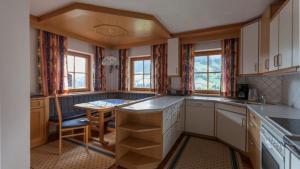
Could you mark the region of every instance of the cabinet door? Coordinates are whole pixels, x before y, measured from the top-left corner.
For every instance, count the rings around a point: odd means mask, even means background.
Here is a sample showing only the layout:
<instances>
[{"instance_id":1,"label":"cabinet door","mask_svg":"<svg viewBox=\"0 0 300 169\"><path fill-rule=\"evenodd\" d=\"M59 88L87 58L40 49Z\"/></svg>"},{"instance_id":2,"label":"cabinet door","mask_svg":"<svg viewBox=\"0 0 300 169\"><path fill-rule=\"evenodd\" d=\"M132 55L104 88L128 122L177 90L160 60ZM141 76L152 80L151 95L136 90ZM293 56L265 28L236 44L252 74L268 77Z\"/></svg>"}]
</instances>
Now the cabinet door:
<instances>
[{"instance_id":1,"label":"cabinet door","mask_svg":"<svg viewBox=\"0 0 300 169\"><path fill-rule=\"evenodd\" d=\"M300 42L299 44L300 36L300 1L298 0L293 0L293 66L297 66L300 65Z\"/></svg>"},{"instance_id":2,"label":"cabinet door","mask_svg":"<svg viewBox=\"0 0 300 169\"><path fill-rule=\"evenodd\" d=\"M279 69L281 69L288 68L292 66L292 55L293 47L292 49L293 43L292 45L293 37L293 13L292 8L293 10L292 4L292 0L290 0L282 10L279 15L280 16L279 21L279 57L278 55L279 63Z\"/></svg>"},{"instance_id":3,"label":"cabinet door","mask_svg":"<svg viewBox=\"0 0 300 169\"><path fill-rule=\"evenodd\" d=\"M168 65L167 72L168 76L175 76L179 75L179 69L178 71L179 63L179 40L178 38L168 39Z\"/></svg>"},{"instance_id":4,"label":"cabinet door","mask_svg":"<svg viewBox=\"0 0 300 169\"><path fill-rule=\"evenodd\" d=\"M46 127L45 120L45 113L43 108L39 108L41 109L33 109L31 110L30 123L30 133L31 143L31 147L34 147L44 142L46 133L45 131Z\"/></svg>"},{"instance_id":5,"label":"cabinet door","mask_svg":"<svg viewBox=\"0 0 300 169\"><path fill-rule=\"evenodd\" d=\"M270 26L270 37L269 60L269 70L272 71L277 70L278 68L277 64L278 48L278 43L279 37L278 39L279 29L279 17L278 15L274 17L272 21L271 19Z\"/></svg>"},{"instance_id":6,"label":"cabinet door","mask_svg":"<svg viewBox=\"0 0 300 169\"><path fill-rule=\"evenodd\" d=\"M242 74L253 74L258 73L258 69L259 67L258 63L259 55L259 22L256 22L242 28L242 70L243 68Z\"/></svg>"},{"instance_id":7,"label":"cabinet door","mask_svg":"<svg viewBox=\"0 0 300 169\"><path fill-rule=\"evenodd\" d=\"M214 136L214 116L214 103L208 102L191 101L187 101L186 116L185 128L187 132L204 135L210 136Z\"/></svg>"},{"instance_id":8,"label":"cabinet door","mask_svg":"<svg viewBox=\"0 0 300 169\"><path fill-rule=\"evenodd\" d=\"M290 162L291 160L290 169L299 169L300 165L300 159L296 157L292 152L291 154L291 158Z\"/></svg>"},{"instance_id":9,"label":"cabinet door","mask_svg":"<svg viewBox=\"0 0 300 169\"><path fill-rule=\"evenodd\" d=\"M227 143L239 149L240 150L245 151L246 149L246 116L238 113L234 113L232 112L219 109L217 109L217 137Z\"/></svg>"}]
</instances>

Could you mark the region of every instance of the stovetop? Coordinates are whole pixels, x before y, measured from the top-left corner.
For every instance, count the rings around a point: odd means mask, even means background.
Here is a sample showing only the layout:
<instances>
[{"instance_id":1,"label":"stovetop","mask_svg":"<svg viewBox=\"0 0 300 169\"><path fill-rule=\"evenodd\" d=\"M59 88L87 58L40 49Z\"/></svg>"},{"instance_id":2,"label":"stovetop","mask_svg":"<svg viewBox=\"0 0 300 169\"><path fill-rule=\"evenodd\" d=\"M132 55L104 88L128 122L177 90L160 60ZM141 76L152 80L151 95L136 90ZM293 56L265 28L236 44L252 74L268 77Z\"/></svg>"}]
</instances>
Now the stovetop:
<instances>
[{"instance_id":1,"label":"stovetop","mask_svg":"<svg viewBox=\"0 0 300 169\"><path fill-rule=\"evenodd\" d=\"M285 130L289 132L292 135L299 135L300 137L300 119L293 119L281 118L269 117L270 119L281 127Z\"/></svg>"}]
</instances>

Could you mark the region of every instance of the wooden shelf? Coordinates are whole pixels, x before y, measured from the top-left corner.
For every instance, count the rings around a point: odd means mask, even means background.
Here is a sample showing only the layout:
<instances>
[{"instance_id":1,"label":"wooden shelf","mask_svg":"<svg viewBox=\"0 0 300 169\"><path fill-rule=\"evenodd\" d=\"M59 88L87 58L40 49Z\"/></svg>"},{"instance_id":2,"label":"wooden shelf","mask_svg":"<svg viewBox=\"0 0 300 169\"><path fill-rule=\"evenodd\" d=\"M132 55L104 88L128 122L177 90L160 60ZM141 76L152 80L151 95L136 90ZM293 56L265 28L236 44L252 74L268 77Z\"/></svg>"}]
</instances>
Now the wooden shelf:
<instances>
[{"instance_id":1,"label":"wooden shelf","mask_svg":"<svg viewBox=\"0 0 300 169\"><path fill-rule=\"evenodd\" d=\"M129 137L124 140L120 142L120 145L131 149L140 150L148 149L153 148L159 147L162 144L154 142L145 140L132 137Z\"/></svg>"},{"instance_id":2,"label":"wooden shelf","mask_svg":"<svg viewBox=\"0 0 300 169\"><path fill-rule=\"evenodd\" d=\"M148 125L140 124L136 123L129 123L119 126L120 128L121 129L130 131L135 132L143 132L152 131L158 130L162 129L159 127Z\"/></svg>"},{"instance_id":3,"label":"wooden shelf","mask_svg":"<svg viewBox=\"0 0 300 169\"><path fill-rule=\"evenodd\" d=\"M120 166L132 169L152 169L157 167L160 162L160 161L154 158L149 157L139 154L133 152L129 152L123 156L119 161L119 164Z\"/></svg>"}]
</instances>

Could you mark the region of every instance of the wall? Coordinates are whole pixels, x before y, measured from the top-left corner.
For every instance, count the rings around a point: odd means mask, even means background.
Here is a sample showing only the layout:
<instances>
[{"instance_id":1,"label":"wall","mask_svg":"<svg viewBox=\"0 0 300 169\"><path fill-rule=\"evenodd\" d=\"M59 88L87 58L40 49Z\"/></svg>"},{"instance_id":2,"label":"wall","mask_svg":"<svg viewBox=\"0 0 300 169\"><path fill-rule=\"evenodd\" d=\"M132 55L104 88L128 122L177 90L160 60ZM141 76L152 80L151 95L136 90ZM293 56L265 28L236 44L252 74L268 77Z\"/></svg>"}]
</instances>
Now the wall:
<instances>
[{"instance_id":1,"label":"wall","mask_svg":"<svg viewBox=\"0 0 300 169\"><path fill-rule=\"evenodd\" d=\"M0 112L1 120L0 124L1 134L1 169L30 169L30 141L29 125L30 118L29 110L30 84L29 79L30 75L29 36L29 0L0 0L0 19L1 23L0 40L0 79L1 77L0 98L1 103Z\"/></svg>"},{"instance_id":2,"label":"wall","mask_svg":"<svg viewBox=\"0 0 300 169\"><path fill-rule=\"evenodd\" d=\"M282 99L283 103L300 109L300 73L296 73L296 74L282 76Z\"/></svg>"},{"instance_id":3,"label":"wall","mask_svg":"<svg viewBox=\"0 0 300 169\"><path fill-rule=\"evenodd\" d=\"M221 41L219 40L215 40L211 41L206 41L200 42L194 45L194 50L197 51L202 51L217 50L221 50L222 48Z\"/></svg>"},{"instance_id":4,"label":"wall","mask_svg":"<svg viewBox=\"0 0 300 169\"><path fill-rule=\"evenodd\" d=\"M106 89L107 91L111 91L118 90L119 71L118 68L114 67L113 68L112 70L109 65L105 67L106 83ZM119 58L118 55L118 50L116 50L106 49L105 51L105 55L108 56L108 55L116 57L117 59Z\"/></svg>"},{"instance_id":5,"label":"wall","mask_svg":"<svg viewBox=\"0 0 300 169\"><path fill-rule=\"evenodd\" d=\"M200 42L194 45L194 51L204 51L217 50L221 50L222 48L221 41L219 40L215 40L213 41L206 41ZM181 88L181 77L171 77L170 80L171 81L170 88L176 90L180 90Z\"/></svg>"},{"instance_id":6,"label":"wall","mask_svg":"<svg viewBox=\"0 0 300 169\"><path fill-rule=\"evenodd\" d=\"M30 30L30 75L31 79L30 84L30 94L33 95L38 94L37 79L37 59L36 61L37 55L37 38L38 40L37 30L31 27ZM91 62L92 62L91 66L94 67L94 60L95 46L86 42L85 42L72 38L68 37L68 49L70 50L79 52L91 55ZM118 88L118 71L117 69L113 69L111 73L109 67L105 67L106 82L107 90L117 90ZM109 49L105 49L105 56L107 55L114 54L112 55L118 57L118 51L111 50ZM133 51L133 53L138 54L138 52L142 52L142 53L146 50L135 50L137 51ZM94 81L92 79L91 85L91 89L93 89L93 83ZM93 69L91 69L91 73L93 76L94 72Z\"/></svg>"}]
</instances>

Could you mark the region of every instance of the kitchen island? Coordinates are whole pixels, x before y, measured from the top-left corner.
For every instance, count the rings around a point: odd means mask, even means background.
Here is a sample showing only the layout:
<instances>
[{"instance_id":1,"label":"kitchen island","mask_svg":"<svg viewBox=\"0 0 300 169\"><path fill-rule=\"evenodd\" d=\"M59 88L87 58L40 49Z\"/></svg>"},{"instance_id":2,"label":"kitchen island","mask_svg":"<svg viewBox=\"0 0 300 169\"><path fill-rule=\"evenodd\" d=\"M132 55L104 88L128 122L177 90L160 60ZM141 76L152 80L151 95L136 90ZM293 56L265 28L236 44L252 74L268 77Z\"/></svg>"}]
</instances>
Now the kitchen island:
<instances>
[{"instance_id":1,"label":"kitchen island","mask_svg":"<svg viewBox=\"0 0 300 169\"><path fill-rule=\"evenodd\" d=\"M117 165L127 168L135 169L142 168L140 169L156 168L165 157L184 130L185 108L185 104L184 97L165 96L119 108L116 112L116 128L117 132L116 149L116 155Z\"/></svg>"}]
</instances>

